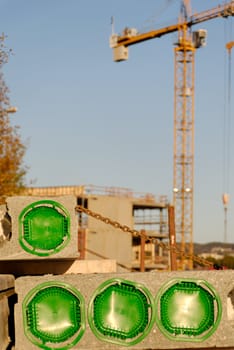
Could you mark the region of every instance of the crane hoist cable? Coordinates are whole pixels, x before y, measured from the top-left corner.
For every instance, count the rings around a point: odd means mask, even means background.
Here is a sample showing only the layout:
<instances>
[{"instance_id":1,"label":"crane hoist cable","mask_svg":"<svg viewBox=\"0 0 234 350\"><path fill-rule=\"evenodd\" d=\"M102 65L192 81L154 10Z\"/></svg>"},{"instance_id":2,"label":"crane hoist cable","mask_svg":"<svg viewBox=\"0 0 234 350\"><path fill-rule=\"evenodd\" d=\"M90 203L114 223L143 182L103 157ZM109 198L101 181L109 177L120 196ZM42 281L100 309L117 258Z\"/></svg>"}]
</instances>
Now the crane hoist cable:
<instances>
[{"instance_id":1,"label":"crane hoist cable","mask_svg":"<svg viewBox=\"0 0 234 350\"><path fill-rule=\"evenodd\" d=\"M227 101L227 109L225 103L224 117L224 149L223 160L224 164L223 169L224 174L223 176L224 186L224 190L222 198L223 202L224 210L224 243L228 242L227 241L227 213L229 201L229 195L230 175L230 171L231 149L231 105L232 77L232 73L231 69L232 65L232 57L231 52L234 45L234 41L231 41L226 44L226 48L228 52L227 82L225 81L225 85L227 84L227 96L225 92L225 102Z\"/></svg>"},{"instance_id":2,"label":"crane hoist cable","mask_svg":"<svg viewBox=\"0 0 234 350\"><path fill-rule=\"evenodd\" d=\"M160 5L156 5L158 6L158 10L157 8L156 13L149 18L143 23L143 27L138 31L140 31L144 32L145 31L157 22L159 18L161 18L164 12L166 12L169 7L174 3L174 0L164 0Z\"/></svg>"}]
</instances>

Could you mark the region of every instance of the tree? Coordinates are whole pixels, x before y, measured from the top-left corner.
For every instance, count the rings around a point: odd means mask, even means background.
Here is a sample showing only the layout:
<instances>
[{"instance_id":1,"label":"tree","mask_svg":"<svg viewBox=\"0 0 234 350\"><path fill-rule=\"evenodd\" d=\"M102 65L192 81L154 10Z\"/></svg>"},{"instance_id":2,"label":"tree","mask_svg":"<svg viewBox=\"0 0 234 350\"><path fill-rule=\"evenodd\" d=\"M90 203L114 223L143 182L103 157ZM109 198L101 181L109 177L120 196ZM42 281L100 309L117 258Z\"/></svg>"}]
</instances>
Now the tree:
<instances>
[{"instance_id":1,"label":"tree","mask_svg":"<svg viewBox=\"0 0 234 350\"><path fill-rule=\"evenodd\" d=\"M20 126L12 126L10 122L9 114L12 110L10 107L10 101L8 96L9 90L5 83L3 73L2 71L3 67L8 61L10 50L7 50L4 44L4 36L0 36L0 41L0 204L5 202L6 197L18 194L25 188L25 177L27 168L22 161L27 147L22 142L19 132Z\"/></svg>"},{"instance_id":2,"label":"tree","mask_svg":"<svg viewBox=\"0 0 234 350\"><path fill-rule=\"evenodd\" d=\"M234 269L234 257L230 255L225 255L224 257L220 259L216 259L210 256L205 259L213 263L213 265L219 266L220 268L229 269Z\"/></svg>"},{"instance_id":3,"label":"tree","mask_svg":"<svg viewBox=\"0 0 234 350\"><path fill-rule=\"evenodd\" d=\"M222 265L229 269L234 269L234 257L232 256L226 255L221 261Z\"/></svg>"}]
</instances>

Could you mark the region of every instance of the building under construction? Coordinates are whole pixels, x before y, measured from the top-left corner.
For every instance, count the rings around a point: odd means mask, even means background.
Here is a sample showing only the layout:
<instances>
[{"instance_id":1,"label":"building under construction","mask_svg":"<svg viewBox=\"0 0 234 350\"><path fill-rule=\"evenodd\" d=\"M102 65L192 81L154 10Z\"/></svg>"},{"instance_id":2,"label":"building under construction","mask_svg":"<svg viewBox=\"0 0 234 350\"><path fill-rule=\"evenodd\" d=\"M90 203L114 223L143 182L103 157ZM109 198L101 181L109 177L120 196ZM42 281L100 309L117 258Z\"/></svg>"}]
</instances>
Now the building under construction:
<instances>
[{"instance_id":1,"label":"building under construction","mask_svg":"<svg viewBox=\"0 0 234 350\"><path fill-rule=\"evenodd\" d=\"M74 195L77 199L77 205L85 210L77 212L79 225L78 236L78 247L80 259L112 259L116 260L118 271L127 270L133 271L136 270L167 270L170 264L168 250L164 248L168 243L169 238L168 219L168 201L166 196L155 196L151 194L134 192L130 189L113 187L100 187L91 185L83 186L46 187L28 188L25 194L28 195L45 197L67 195Z\"/></svg>"}]
</instances>

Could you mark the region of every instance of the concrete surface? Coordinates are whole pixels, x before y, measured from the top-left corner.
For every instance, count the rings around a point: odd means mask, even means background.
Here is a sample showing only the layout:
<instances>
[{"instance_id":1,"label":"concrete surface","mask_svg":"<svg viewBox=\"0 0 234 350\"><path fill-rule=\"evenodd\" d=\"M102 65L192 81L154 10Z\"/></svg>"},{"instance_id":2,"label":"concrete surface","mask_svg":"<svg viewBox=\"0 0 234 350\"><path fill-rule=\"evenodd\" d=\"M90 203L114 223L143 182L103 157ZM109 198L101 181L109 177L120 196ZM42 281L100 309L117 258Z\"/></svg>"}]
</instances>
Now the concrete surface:
<instances>
[{"instance_id":1,"label":"concrete surface","mask_svg":"<svg viewBox=\"0 0 234 350\"><path fill-rule=\"evenodd\" d=\"M63 259L45 259L43 260L10 260L0 261L0 273L5 273L14 275L16 277L31 275L35 275L35 271L37 275L51 274L58 275L76 273L115 273L117 269L115 260L85 260Z\"/></svg>"},{"instance_id":2,"label":"concrete surface","mask_svg":"<svg viewBox=\"0 0 234 350\"><path fill-rule=\"evenodd\" d=\"M35 350L39 348L29 341L24 332L22 306L23 300L31 290L40 284L46 282L59 282L66 283L80 292L85 301L85 315L84 320L86 329L83 336L76 345L70 348L80 350L109 350L126 349L126 346L118 345L99 339L95 336L89 325L87 318L87 312L90 301L97 288L104 282L110 279L116 278L138 283L149 291L154 298L159 294L160 288L168 282L173 283L182 280L193 280L198 284L206 282L211 285L221 300L222 312L220 323L214 333L206 339L198 342L196 338L188 337L189 341L184 341L178 340L175 335L173 340L169 339L164 334L159 328L157 323L154 321L152 328L147 336L139 344L127 346L127 349L147 350L160 349L234 349L234 320L230 316L234 309L234 300L232 296L234 289L234 270L226 270L224 271L210 271L162 272L135 273L107 274L99 274L79 275L75 274L59 276L54 276L50 275L40 276L23 277L16 279L16 291L18 295L18 302L15 309L16 341L16 350ZM123 310L123 315L128 315L128 310ZM57 348L60 345L56 344Z\"/></svg>"},{"instance_id":3,"label":"concrete surface","mask_svg":"<svg viewBox=\"0 0 234 350\"><path fill-rule=\"evenodd\" d=\"M24 208L30 204L39 201L48 199L59 203L69 212L70 216L70 233L71 235L69 243L60 251L54 254L47 256L46 259L63 258L78 258L78 224L77 215L75 211L76 204L76 200L77 200L75 196L62 196L46 198L27 196L15 196L7 198L7 202L8 214L10 215L12 224L12 235L10 240L4 240L0 245L0 260L6 260L37 259L41 260L46 257L41 257L28 252L22 248L19 242L19 216ZM2 214L3 208L2 205L0 209Z\"/></svg>"},{"instance_id":4,"label":"concrete surface","mask_svg":"<svg viewBox=\"0 0 234 350\"><path fill-rule=\"evenodd\" d=\"M0 275L0 350L6 350L11 341L9 334L9 317L10 313L9 304L8 300L9 296L13 294L14 282L14 277L10 275Z\"/></svg>"}]
</instances>

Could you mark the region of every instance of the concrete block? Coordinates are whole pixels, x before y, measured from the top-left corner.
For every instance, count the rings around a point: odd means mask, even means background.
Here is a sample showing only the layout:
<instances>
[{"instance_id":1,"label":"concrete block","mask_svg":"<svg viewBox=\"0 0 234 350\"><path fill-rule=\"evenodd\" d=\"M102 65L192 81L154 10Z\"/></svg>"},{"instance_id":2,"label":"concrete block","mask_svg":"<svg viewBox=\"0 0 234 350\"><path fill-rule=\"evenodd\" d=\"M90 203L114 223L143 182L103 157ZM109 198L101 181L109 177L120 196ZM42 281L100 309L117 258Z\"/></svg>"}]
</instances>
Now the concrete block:
<instances>
[{"instance_id":1,"label":"concrete block","mask_svg":"<svg viewBox=\"0 0 234 350\"><path fill-rule=\"evenodd\" d=\"M8 300L7 296L3 295L1 296L0 297L0 340L0 350L6 350L10 342L9 332L8 323L9 311Z\"/></svg>"},{"instance_id":2,"label":"concrete block","mask_svg":"<svg viewBox=\"0 0 234 350\"><path fill-rule=\"evenodd\" d=\"M102 350L133 349L141 350L172 349L233 349L234 343L234 320L232 316L234 308L234 270L220 271L153 272L142 273L98 274L80 275L76 274L56 276L49 275L41 276L21 277L16 280L16 291L18 295L18 302L15 309L16 341L16 350L35 350L39 348L57 349ZM82 333L76 343L72 337L58 341L59 327L65 324L71 325L72 313L65 311L63 323L61 319L61 308L69 309L62 302L60 307L59 299L56 293L58 287L75 294L80 304L80 322L77 331ZM52 340L48 345L47 331L51 332ZM57 303L53 305L53 292ZM75 305L68 300L66 305ZM45 342L42 347L41 343L44 336ZM31 315L37 318L32 322ZM32 308L34 315L29 313ZM54 327L57 322L58 328Z\"/></svg>"},{"instance_id":3,"label":"concrete block","mask_svg":"<svg viewBox=\"0 0 234 350\"><path fill-rule=\"evenodd\" d=\"M63 259L45 259L43 260L10 260L0 261L0 273L12 274L16 277L24 276L29 275L35 275L35 270L38 275L51 274L56 275L76 273L112 273L117 271L117 265L115 260L85 260Z\"/></svg>"},{"instance_id":4,"label":"concrete block","mask_svg":"<svg viewBox=\"0 0 234 350\"><path fill-rule=\"evenodd\" d=\"M13 275L5 274L0 274L0 293L4 292L12 288L14 288L15 283L15 279Z\"/></svg>"},{"instance_id":5,"label":"concrete block","mask_svg":"<svg viewBox=\"0 0 234 350\"><path fill-rule=\"evenodd\" d=\"M14 277L10 275L0 275L0 350L6 350L8 346L11 342L11 340L9 332L9 316L10 318L9 298L14 292Z\"/></svg>"},{"instance_id":6,"label":"concrete block","mask_svg":"<svg viewBox=\"0 0 234 350\"><path fill-rule=\"evenodd\" d=\"M68 274L82 274L103 273L115 273L117 268L116 261L107 259L108 260L82 260L74 261L72 265L67 269L65 273Z\"/></svg>"},{"instance_id":7,"label":"concrete block","mask_svg":"<svg viewBox=\"0 0 234 350\"><path fill-rule=\"evenodd\" d=\"M42 259L67 258L78 258L78 219L75 211L76 203L76 196L62 196L45 198L29 196L16 196L7 198L5 225L8 223L7 229L5 229L6 233L0 231L0 260ZM0 216L3 217L3 208L1 205L0 212ZM11 225L11 234L9 234L9 221Z\"/></svg>"}]
</instances>

